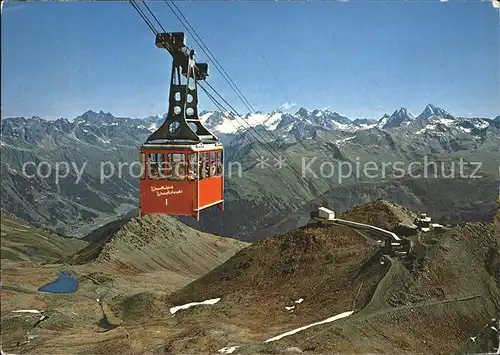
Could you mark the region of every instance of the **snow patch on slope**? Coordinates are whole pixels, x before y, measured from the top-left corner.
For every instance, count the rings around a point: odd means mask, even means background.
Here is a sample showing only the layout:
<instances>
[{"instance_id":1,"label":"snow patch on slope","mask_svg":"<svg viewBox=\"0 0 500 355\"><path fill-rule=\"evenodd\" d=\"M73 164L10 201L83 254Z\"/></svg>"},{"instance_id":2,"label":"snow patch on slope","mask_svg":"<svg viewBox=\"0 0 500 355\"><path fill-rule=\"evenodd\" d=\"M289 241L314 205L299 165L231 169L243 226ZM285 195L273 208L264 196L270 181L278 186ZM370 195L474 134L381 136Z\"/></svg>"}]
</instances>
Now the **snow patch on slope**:
<instances>
[{"instance_id":1,"label":"snow patch on slope","mask_svg":"<svg viewBox=\"0 0 500 355\"><path fill-rule=\"evenodd\" d=\"M215 304L221 300L221 298L217 298L215 299L211 299L200 302L192 302L184 305L172 307L170 309L170 313L175 315L176 312L183 309L187 309L194 306L201 305L211 305Z\"/></svg>"},{"instance_id":2,"label":"snow patch on slope","mask_svg":"<svg viewBox=\"0 0 500 355\"><path fill-rule=\"evenodd\" d=\"M334 143L338 145L339 144L341 144L351 140L355 138L357 136L352 136L350 137L349 137L341 139L335 141Z\"/></svg>"},{"instance_id":3,"label":"snow patch on slope","mask_svg":"<svg viewBox=\"0 0 500 355\"><path fill-rule=\"evenodd\" d=\"M319 322L314 323L295 329L277 336L266 340L265 343L271 342L282 339L284 337L295 334L303 330L319 325L332 322L340 319L348 317L352 314L353 314L353 311L347 311L349 312L344 312Z\"/></svg>"},{"instance_id":4,"label":"snow patch on slope","mask_svg":"<svg viewBox=\"0 0 500 355\"><path fill-rule=\"evenodd\" d=\"M149 127L148 129L152 132L156 131L158 128L156 123L152 123Z\"/></svg>"}]
</instances>

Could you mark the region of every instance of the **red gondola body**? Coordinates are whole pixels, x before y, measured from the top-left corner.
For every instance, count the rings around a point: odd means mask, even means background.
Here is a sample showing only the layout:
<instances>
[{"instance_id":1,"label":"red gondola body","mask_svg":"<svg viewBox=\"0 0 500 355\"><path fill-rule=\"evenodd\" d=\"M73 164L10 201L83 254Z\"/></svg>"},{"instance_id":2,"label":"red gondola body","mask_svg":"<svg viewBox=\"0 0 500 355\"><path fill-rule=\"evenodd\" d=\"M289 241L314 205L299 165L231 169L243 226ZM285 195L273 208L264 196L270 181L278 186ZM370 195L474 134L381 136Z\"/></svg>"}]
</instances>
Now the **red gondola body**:
<instances>
[{"instance_id":1,"label":"red gondola body","mask_svg":"<svg viewBox=\"0 0 500 355\"><path fill-rule=\"evenodd\" d=\"M208 65L194 63L194 50L188 54L185 46L183 33L161 33L156 36L156 45L169 51L173 57L170 91L169 109L165 122L147 140L140 149L141 164L143 168L140 180L140 215L151 214L163 214L192 216L199 220L200 212L214 206L224 209L224 190L223 147L219 139L205 128L198 117L197 80L204 80L208 74ZM181 72L187 79L187 84L181 84Z\"/></svg>"}]
</instances>

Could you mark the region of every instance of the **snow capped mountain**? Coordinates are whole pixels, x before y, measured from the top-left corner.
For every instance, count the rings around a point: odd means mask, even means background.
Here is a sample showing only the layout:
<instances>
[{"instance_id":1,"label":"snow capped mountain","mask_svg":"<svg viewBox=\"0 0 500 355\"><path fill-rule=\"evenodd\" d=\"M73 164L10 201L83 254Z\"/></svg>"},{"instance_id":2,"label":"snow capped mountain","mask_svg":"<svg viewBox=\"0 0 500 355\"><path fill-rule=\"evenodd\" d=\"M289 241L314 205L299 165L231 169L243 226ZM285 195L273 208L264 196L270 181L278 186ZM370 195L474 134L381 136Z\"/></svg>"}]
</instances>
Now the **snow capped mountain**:
<instances>
[{"instance_id":1,"label":"snow capped mountain","mask_svg":"<svg viewBox=\"0 0 500 355\"><path fill-rule=\"evenodd\" d=\"M229 116L227 113L215 112L203 112L198 116L202 122L209 130L214 131L216 130L221 133L233 133L237 132L237 128L235 127L235 123L234 118Z\"/></svg>"},{"instance_id":2,"label":"snow capped mountain","mask_svg":"<svg viewBox=\"0 0 500 355\"><path fill-rule=\"evenodd\" d=\"M288 113L278 110L266 113L260 112L250 113L240 117L227 112L211 111L202 111L199 116L204 125L222 140L227 141L240 132L245 131L252 127L274 132L280 137L294 136L298 140L314 137L317 131L337 131L341 134L351 134L358 131L376 128L385 130L400 129L412 129L420 134L431 131L444 132L450 127L455 127L457 131L467 132L470 127L463 123L464 119L455 117L445 110L429 103L416 118L404 107L384 116L378 120L364 119L357 119L353 120L341 114L324 109L317 109L309 110L303 107L299 108L295 113ZM146 134L156 131L167 117L165 113L138 119L114 117L111 113L95 112L90 110L75 118L73 122L62 119L55 121L55 127L64 130L75 124L87 130L89 126L99 127L123 125L132 126ZM495 120L469 118L465 120L478 129L484 129ZM500 122L500 116L494 119Z\"/></svg>"},{"instance_id":3,"label":"snow capped mountain","mask_svg":"<svg viewBox=\"0 0 500 355\"><path fill-rule=\"evenodd\" d=\"M231 115L226 112L222 113L217 111L213 112L208 112L204 111L199 115L200 119L205 126L216 134L218 133L227 134L231 134L253 127L262 126L269 130L275 130L281 121L282 113L278 111L274 111L269 114L258 113L248 114L242 117Z\"/></svg>"},{"instance_id":4,"label":"snow capped mountain","mask_svg":"<svg viewBox=\"0 0 500 355\"><path fill-rule=\"evenodd\" d=\"M494 119L454 117L445 110L433 105L427 105L420 115L415 118L407 109L401 108L390 114L386 114L378 120L362 119L352 120L338 113L323 109L309 110L302 107L294 113L288 113L277 110L267 113L257 112L237 117L228 112L202 111L199 116L204 125L225 144L231 141L242 132L249 131L250 127L258 130L268 139L279 139L289 143L306 139L311 139L319 135L324 137L323 132L329 132L344 144L351 141L345 138L354 137L358 132L378 130L389 132L393 131L397 134L423 136L467 135L474 139L483 139L488 129L495 131L500 128L500 116ZM95 112L90 110L72 120L61 118L54 121L47 121L39 117L25 118L11 118L4 120L2 131L13 137L25 137L29 141L37 141L41 145L45 141L44 134L66 135L72 139L86 141L93 144L106 145L116 141L128 141L133 137L147 137L164 123L167 114L159 114L142 118L131 118L115 117L111 113Z\"/></svg>"},{"instance_id":5,"label":"snow capped mountain","mask_svg":"<svg viewBox=\"0 0 500 355\"><path fill-rule=\"evenodd\" d=\"M450 135L470 135L478 139L484 137L485 132L490 126L490 120L478 118L457 118L450 116L445 117L434 115L422 121L419 122L418 130L414 133L418 135L424 134L437 136Z\"/></svg>"},{"instance_id":6,"label":"snow capped mountain","mask_svg":"<svg viewBox=\"0 0 500 355\"><path fill-rule=\"evenodd\" d=\"M89 110L74 119L74 123L79 123L98 124L103 125L117 123L122 119L114 116L110 113L106 113L102 111L96 112Z\"/></svg>"},{"instance_id":7,"label":"snow capped mountain","mask_svg":"<svg viewBox=\"0 0 500 355\"><path fill-rule=\"evenodd\" d=\"M493 120L477 118L461 118L452 116L449 112L429 103L419 116L415 117L406 108L402 107L390 114L386 114L378 120L368 119L351 119L338 113L323 109L317 109L309 110L302 106L294 113L288 113L277 110L268 113L258 112L247 114L242 117L232 115L228 112L208 111L201 112L199 116L206 127L221 139L225 143L231 141L240 132L248 131L250 127L264 131L273 132L274 137L291 142L295 140L310 139L316 136L320 131L338 132L338 138L344 142L345 137L353 137L357 132L374 129L390 130L404 130L405 134L430 135L439 136L445 134L461 135L466 134L478 138L484 135L483 131L487 129ZM161 124L163 117L155 122ZM149 126L150 130L155 127Z\"/></svg>"},{"instance_id":8,"label":"snow capped mountain","mask_svg":"<svg viewBox=\"0 0 500 355\"><path fill-rule=\"evenodd\" d=\"M395 134L438 137L453 136L460 137L466 135L475 140L482 140L491 124L497 123L493 119L455 117L445 110L433 105L427 105L420 115L415 117L404 106L390 114L386 114L378 120L362 119L352 120L338 113L319 109L309 110L302 107L293 114L283 112L276 110L269 113L258 112L240 117L231 117L228 113L212 112L205 112L200 116L207 127L225 143L235 138L235 133L245 131L252 127L260 130L273 132L272 136L286 142L290 142L313 138L323 131L331 132L336 136L339 144L348 144L358 132L375 130L392 131L402 131Z\"/></svg>"},{"instance_id":9,"label":"snow capped mountain","mask_svg":"<svg viewBox=\"0 0 500 355\"><path fill-rule=\"evenodd\" d=\"M435 106L431 104L428 104L422 112L417 118L418 120L427 119L433 116L448 117L453 117L450 113L443 109Z\"/></svg>"},{"instance_id":10,"label":"snow capped mountain","mask_svg":"<svg viewBox=\"0 0 500 355\"><path fill-rule=\"evenodd\" d=\"M408 125L415 119L413 115L408 112L406 108L401 108L395 111L392 115L385 115L378 121L378 126L383 129L387 129L401 126L402 125Z\"/></svg>"},{"instance_id":11,"label":"snow capped mountain","mask_svg":"<svg viewBox=\"0 0 500 355\"><path fill-rule=\"evenodd\" d=\"M55 121L56 125L64 127L71 126L78 126L85 131L98 129L103 130L107 126L124 126L145 131L153 132L157 130L165 120L167 114L159 114L142 118L117 117L110 113L106 113L102 111L96 112L89 110L70 121L62 118Z\"/></svg>"},{"instance_id":12,"label":"snow capped mountain","mask_svg":"<svg viewBox=\"0 0 500 355\"><path fill-rule=\"evenodd\" d=\"M290 132L297 128L306 129L305 127L314 129L341 130L351 131L360 127L348 118L336 112L331 112L327 110L321 110L317 109L310 111L302 107L294 114L287 113L277 110L267 113L257 112L240 117L233 116L227 113L203 111L200 115L200 119L209 130L216 134L233 134L239 131L245 130L251 127L261 127L271 131Z\"/></svg>"},{"instance_id":13,"label":"snow capped mountain","mask_svg":"<svg viewBox=\"0 0 500 355\"><path fill-rule=\"evenodd\" d=\"M348 117L343 116L336 112L331 112L327 110L323 111L324 110L314 110L311 114L311 119L313 123L320 126L324 128L335 129L349 129L354 125L352 121Z\"/></svg>"}]
</instances>

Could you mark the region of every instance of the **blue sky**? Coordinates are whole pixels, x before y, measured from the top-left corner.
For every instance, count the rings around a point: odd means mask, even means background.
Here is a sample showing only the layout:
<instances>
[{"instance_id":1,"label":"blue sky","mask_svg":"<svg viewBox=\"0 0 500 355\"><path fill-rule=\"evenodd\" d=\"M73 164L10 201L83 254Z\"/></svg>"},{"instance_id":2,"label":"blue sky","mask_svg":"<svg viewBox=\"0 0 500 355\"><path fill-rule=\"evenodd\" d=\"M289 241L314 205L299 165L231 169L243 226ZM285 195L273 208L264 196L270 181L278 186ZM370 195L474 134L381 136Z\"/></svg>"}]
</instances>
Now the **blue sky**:
<instances>
[{"instance_id":1,"label":"blue sky","mask_svg":"<svg viewBox=\"0 0 500 355\"><path fill-rule=\"evenodd\" d=\"M440 106L454 114L492 117L500 115L500 100L496 100L500 87L500 36L498 11L488 2L436 1L421 2L369 1L337 2L267 2L177 1L177 5L256 110L271 111L288 102L298 105L289 109L294 112L301 106L311 109L327 107L351 118L365 117L376 118L404 106L417 116L429 102ZM166 112L171 59L168 52L155 47L153 34L128 2L54 2L4 3L2 16L2 117L36 115L52 119L60 117L73 118L87 110L110 112L117 116L139 117ZM212 64L208 80L240 114L247 110ZM148 3L167 31L186 31L163 1ZM208 61L201 49L188 35L188 46L198 50L198 62ZM215 109L210 100L200 93L200 109Z\"/></svg>"}]
</instances>

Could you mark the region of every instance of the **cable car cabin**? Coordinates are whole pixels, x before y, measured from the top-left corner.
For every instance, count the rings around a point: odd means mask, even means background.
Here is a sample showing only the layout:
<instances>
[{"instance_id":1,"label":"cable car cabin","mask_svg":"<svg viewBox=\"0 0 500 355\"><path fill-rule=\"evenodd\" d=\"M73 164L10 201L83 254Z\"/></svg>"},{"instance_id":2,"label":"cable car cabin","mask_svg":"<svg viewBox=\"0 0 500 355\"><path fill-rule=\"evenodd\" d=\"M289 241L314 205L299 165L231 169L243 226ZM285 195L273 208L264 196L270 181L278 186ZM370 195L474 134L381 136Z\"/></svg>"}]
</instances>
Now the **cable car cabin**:
<instances>
[{"instance_id":1,"label":"cable car cabin","mask_svg":"<svg viewBox=\"0 0 500 355\"><path fill-rule=\"evenodd\" d=\"M219 139L204 126L198 116L197 105L198 101L197 90L197 79L204 80L208 75L208 65L194 63L195 52L184 45L184 33L158 33L156 37L156 47L167 49L173 57L169 99L169 110L165 121L146 141L139 150L142 168L140 182L140 216L147 214L164 214L192 216L199 220L200 212L215 205L224 210L223 147ZM181 81L182 75L188 79L184 85Z\"/></svg>"},{"instance_id":2,"label":"cable car cabin","mask_svg":"<svg viewBox=\"0 0 500 355\"><path fill-rule=\"evenodd\" d=\"M201 147L191 146L182 147L148 148L143 148L140 153L142 165L145 167L142 172L140 184L140 203L141 215L155 213L175 215L190 215L199 220L200 211L217 205L222 211L224 207L223 148L210 145Z\"/></svg>"}]
</instances>

